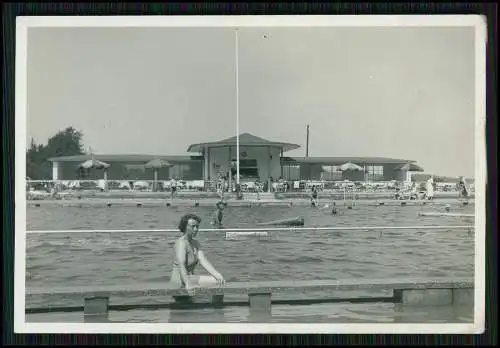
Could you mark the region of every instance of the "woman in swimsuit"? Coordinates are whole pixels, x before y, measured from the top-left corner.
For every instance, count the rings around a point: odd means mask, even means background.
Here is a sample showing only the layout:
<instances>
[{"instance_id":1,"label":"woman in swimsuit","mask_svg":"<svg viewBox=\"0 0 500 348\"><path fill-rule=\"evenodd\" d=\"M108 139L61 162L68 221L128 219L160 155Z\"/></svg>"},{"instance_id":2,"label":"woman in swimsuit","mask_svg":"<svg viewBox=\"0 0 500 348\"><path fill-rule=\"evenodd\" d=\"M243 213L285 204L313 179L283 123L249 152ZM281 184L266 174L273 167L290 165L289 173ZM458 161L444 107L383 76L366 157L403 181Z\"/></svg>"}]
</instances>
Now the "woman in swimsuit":
<instances>
[{"instance_id":1,"label":"woman in swimsuit","mask_svg":"<svg viewBox=\"0 0 500 348\"><path fill-rule=\"evenodd\" d=\"M193 297L196 287L200 287L214 285L222 286L224 283L224 278L214 267L205 256L200 244L195 238L197 234L201 220L197 215L191 214L186 214L181 219L179 226L179 230L184 234L175 243L175 259L170 282L182 288L183 286L188 292ZM194 270L199 263L211 276L194 276Z\"/></svg>"}]
</instances>

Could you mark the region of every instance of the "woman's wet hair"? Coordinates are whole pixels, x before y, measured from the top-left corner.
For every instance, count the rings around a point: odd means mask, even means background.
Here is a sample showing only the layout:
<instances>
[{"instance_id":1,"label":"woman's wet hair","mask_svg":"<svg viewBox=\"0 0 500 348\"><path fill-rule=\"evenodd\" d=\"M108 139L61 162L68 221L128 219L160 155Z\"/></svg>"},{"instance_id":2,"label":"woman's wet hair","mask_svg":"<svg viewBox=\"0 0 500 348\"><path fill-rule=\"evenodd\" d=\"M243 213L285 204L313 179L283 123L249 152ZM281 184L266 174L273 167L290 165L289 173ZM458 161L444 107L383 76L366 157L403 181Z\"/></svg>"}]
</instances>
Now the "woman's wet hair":
<instances>
[{"instance_id":1,"label":"woman's wet hair","mask_svg":"<svg viewBox=\"0 0 500 348\"><path fill-rule=\"evenodd\" d=\"M182 217L178 227L181 232L184 233L186 232L186 228L189 220L192 219L198 222L199 223L201 222L201 218L194 214L187 214L183 216Z\"/></svg>"}]
</instances>

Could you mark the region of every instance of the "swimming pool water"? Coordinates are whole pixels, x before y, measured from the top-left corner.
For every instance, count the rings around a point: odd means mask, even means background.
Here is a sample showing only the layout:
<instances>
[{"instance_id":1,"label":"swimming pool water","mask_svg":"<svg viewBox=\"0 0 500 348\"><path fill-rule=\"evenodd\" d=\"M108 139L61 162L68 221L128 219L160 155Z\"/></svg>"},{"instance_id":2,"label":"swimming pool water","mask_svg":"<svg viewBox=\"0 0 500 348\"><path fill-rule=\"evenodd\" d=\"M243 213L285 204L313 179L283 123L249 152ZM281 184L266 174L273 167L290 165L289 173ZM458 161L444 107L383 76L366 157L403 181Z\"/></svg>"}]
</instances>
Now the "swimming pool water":
<instances>
[{"instance_id":1,"label":"swimming pool water","mask_svg":"<svg viewBox=\"0 0 500 348\"><path fill-rule=\"evenodd\" d=\"M224 240L224 233L210 232L199 232L199 239L209 258L227 281L247 281L252 280L378 278L425 277L429 278L444 277L468 278L474 276L474 234L464 230L444 230L430 231L424 228L407 230L355 231L282 231L273 233L271 239ZM26 287L55 288L59 286L88 286L167 282L170 276L173 257L173 243L181 234L174 232L146 232L142 233L64 233L27 235L26 269L28 273ZM351 210L338 206L338 215L332 215L330 209L302 207L227 207L224 212L224 227L257 227L257 223L290 217L303 216L306 227L335 226L412 226L435 225L473 225L472 218L442 217L418 217L418 211L443 211L442 206L358 206ZM63 207L45 205L27 208L27 230L92 229L174 229L183 213L193 212L202 216L201 228L212 228L209 221L215 209L204 207ZM273 306L272 322L390 322L419 320L432 321L472 321L472 309L440 308L426 308L409 314L407 309L395 304L375 303L371 304L328 304L305 306ZM221 321L225 322L249 320L247 307L190 311L142 310L110 313L110 321L175 321L194 322ZM83 321L83 313L28 314L29 321ZM473 213L474 206L459 206L452 206L452 212ZM136 303L151 299L126 299L114 298L111 303ZM29 303L26 307L38 307L44 303Z\"/></svg>"}]
</instances>

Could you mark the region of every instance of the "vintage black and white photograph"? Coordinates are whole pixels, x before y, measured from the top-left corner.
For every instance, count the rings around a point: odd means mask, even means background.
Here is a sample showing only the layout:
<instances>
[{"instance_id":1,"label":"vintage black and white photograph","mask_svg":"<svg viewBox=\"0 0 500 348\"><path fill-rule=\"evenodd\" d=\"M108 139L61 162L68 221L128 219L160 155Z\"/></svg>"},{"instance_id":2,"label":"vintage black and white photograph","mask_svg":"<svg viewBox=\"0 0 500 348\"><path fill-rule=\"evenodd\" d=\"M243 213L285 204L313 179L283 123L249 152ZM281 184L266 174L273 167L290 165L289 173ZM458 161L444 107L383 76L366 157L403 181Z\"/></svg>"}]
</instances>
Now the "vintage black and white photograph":
<instances>
[{"instance_id":1,"label":"vintage black and white photograph","mask_svg":"<svg viewBox=\"0 0 500 348\"><path fill-rule=\"evenodd\" d=\"M479 16L303 16L155 17L19 17L16 72L16 325L25 332L99 332L100 326L109 332L327 332L331 333L418 332L482 332L484 323L484 197L486 162L484 144L485 96L485 24Z\"/></svg>"}]
</instances>

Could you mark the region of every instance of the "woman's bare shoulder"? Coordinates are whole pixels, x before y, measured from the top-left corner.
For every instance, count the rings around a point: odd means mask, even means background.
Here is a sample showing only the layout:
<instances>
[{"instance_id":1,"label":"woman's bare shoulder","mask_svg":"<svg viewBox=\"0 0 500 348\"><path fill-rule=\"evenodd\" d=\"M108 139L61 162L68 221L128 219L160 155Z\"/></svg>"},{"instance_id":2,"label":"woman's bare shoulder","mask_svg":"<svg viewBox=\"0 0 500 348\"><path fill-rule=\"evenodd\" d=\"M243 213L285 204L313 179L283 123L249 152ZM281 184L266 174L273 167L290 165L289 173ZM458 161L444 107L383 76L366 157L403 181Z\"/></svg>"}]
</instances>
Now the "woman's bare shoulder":
<instances>
[{"instance_id":1,"label":"woman's bare shoulder","mask_svg":"<svg viewBox=\"0 0 500 348\"><path fill-rule=\"evenodd\" d=\"M175 248L184 247L185 247L185 239L181 237L179 238L175 241L174 246Z\"/></svg>"}]
</instances>

